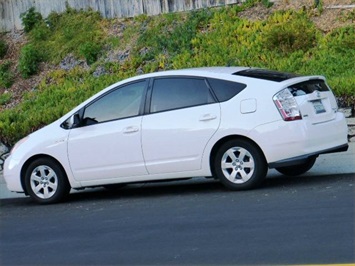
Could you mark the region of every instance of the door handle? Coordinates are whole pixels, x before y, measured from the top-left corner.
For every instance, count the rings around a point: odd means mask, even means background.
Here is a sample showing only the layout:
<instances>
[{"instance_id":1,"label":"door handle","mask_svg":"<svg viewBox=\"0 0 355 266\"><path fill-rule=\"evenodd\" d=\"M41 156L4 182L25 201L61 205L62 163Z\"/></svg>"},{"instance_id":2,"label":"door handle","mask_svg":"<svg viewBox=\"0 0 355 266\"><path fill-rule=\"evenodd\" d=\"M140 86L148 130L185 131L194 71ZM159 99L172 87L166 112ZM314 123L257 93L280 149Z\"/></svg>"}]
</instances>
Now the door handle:
<instances>
[{"instance_id":1,"label":"door handle","mask_svg":"<svg viewBox=\"0 0 355 266\"><path fill-rule=\"evenodd\" d=\"M216 115L208 114L204 114L206 115L202 115L199 120L202 121L207 121L216 119L217 117Z\"/></svg>"},{"instance_id":2,"label":"door handle","mask_svg":"<svg viewBox=\"0 0 355 266\"><path fill-rule=\"evenodd\" d=\"M138 132L139 130L139 128L135 126L130 126L128 127L127 127L123 129L123 133L128 134L126 133L131 133Z\"/></svg>"}]
</instances>

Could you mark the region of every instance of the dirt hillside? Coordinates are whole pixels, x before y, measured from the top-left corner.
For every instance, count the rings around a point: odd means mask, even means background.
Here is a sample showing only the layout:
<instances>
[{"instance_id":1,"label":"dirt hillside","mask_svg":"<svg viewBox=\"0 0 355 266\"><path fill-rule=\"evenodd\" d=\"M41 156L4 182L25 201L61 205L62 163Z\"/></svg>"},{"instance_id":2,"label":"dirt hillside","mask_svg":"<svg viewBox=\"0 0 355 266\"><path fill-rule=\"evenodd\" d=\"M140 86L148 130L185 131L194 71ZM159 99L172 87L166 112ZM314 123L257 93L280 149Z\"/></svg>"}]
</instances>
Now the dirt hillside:
<instances>
[{"instance_id":1,"label":"dirt hillside","mask_svg":"<svg viewBox=\"0 0 355 266\"><path fill-rule=\"evenodd\" d=\"M322 4L315 9L315 0L279 0L274 2L274 5L270 8L265 7L264 5L260 4L241 13L240 16L251 20L261 20L265 19L276 10L298 9L308 9L312 14L312 19L319 29L320 29L324 32L327 32L335 28L348 25L355 23L355 0L344 0L340 1L330 0L325 0L321 1ZM0 111L15 106L21 101L23 93L31 90L37 86L41 79L45 76L48 71L60 67L42 63L40 68L41 70L38 75L35 75L27 79L23 79L20 75L17 69L20 49L27 41L25 34L21 31L14 31L3 34L0 34L0 38L4 39L8 46L8 51L5 57L0 62L1 64L6 61L11 61L11 69L14 74L15 83L9 89L0 88L0 94L11 92L12 96L11 101L5 105L0 105Z\"/></svg>"}]
</instances>

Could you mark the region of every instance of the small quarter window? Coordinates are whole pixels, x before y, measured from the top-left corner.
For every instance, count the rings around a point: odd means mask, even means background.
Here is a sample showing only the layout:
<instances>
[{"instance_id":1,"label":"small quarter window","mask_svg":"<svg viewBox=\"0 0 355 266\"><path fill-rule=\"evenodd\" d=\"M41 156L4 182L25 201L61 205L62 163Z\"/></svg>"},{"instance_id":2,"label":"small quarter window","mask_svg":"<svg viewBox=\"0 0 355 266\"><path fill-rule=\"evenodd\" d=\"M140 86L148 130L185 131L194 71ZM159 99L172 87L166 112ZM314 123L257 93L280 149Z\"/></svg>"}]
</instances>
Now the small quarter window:
<instances>
[{"instance_id":1,"label":"small quarter window","mask_svg":"<svg viewBox=\"0 0 355 266\"><path fill-rule=\"evenodd\" d=\"M246 84L230 81L209 78L208 81L213 90L216 95L217 99L221 102L226 101L232 98L246 88Z\"/></svg>"}]
</instances>

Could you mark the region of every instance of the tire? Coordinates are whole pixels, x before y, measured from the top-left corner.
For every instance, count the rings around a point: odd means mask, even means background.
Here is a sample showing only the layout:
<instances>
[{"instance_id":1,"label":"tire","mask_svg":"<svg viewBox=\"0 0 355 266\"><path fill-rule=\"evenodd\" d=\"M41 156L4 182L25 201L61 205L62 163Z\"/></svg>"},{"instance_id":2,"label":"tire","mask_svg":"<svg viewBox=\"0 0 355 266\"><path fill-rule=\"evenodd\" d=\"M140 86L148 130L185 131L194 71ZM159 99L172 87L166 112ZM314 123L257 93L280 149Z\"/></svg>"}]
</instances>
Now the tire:
<instances>
[{"instance_id":1,"label":"tire","mask_svg":"<svg viewBox=\"0 0 355 266\"><path fill-rule=\"evenodd\" d=\"M261 184L264 179L265 179L267 171L267 164L263 154L257 146L246 140L233 140L225 143L218 149L214 161L214 173L223 185L232 190L244 190L254 188Z\"/></svg>"},{"instance_id":2,"label":"tire","mask_svg":"<svg viewBox=\"0 0 355 266\"><path fill-rule=\"evenodd\" d=\"M70 185L67 178L66 174L62 168L58 163L51 159L47 158L39 158L31 163L27 169L25 177L25 183L26 189L31 198L35 201L41 204L47 204L56 203L64 199L69 193L70 189Z\"/></svg>"},{"instance_id":3,"label":"tire","mask_svg":"<svg viewBox=\"0 0 355 266\"><path fill-rule=\"evenodd\" d=\"M315 163L316 159L316 157L310 157L305 163L297 165L292 166L275 168L277 171L284 175L291 176L296 176L301 175L305 173L311 169Z\"/></svg>"}]
</instances>

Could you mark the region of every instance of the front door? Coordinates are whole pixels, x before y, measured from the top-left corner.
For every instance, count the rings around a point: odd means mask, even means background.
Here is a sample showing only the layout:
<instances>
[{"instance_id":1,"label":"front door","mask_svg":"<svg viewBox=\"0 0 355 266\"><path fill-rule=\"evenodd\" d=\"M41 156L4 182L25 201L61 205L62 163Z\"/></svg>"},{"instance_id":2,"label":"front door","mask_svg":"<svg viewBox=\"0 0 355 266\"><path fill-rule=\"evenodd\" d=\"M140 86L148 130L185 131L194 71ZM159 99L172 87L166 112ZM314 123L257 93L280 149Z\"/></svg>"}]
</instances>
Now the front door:
<instances>
[{"instance_id":1,"label":"front door","mask_svg":"<svg viewBox=\"0 0 355 266\"><path fill-rule=\"evenodd\" d=\"M140 176L147 174L144 162L141 146L141 135L142 107L146 85L146 81L143 81L123 86L113 90L86 106L83 115L83 124L81 127L72 129L69 135L68 144L68 155L72 171L76 180L84 182L97 180L101 182L104 180L121 179L125 177Z\"/></svg>"}]
</instances>

